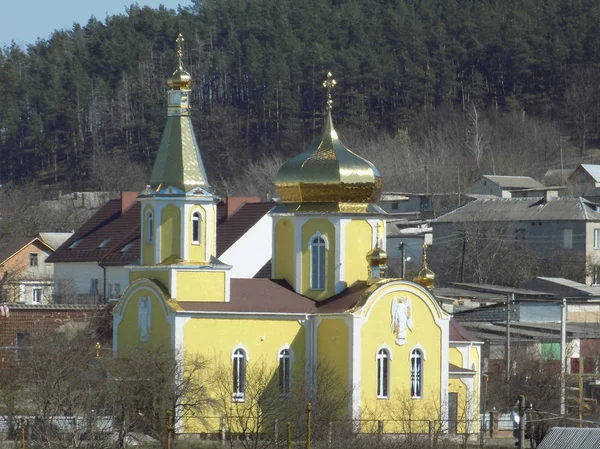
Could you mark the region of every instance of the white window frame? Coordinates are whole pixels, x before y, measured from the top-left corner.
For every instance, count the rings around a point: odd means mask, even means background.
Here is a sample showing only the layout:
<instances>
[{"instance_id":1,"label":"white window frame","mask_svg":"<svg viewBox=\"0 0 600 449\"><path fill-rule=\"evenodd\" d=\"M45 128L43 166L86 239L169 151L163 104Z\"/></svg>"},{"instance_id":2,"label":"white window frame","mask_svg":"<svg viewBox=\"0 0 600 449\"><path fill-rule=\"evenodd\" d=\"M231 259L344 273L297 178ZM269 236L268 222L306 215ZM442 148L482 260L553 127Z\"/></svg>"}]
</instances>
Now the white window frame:
<instances>
[{"instance_id":1,"label":"white window frame","mask_svg":"<svg viewBox=\"0 0 600 449\"><path fill-rule=\"evenodd\" d=\"M248 360L247 351L242 347L237 346L232 353L232 383L233 381L232 400L235 402L245 402L247 365Z\"/></svg>"},{"instance_id":2,"label":"white window frame","mask_svg":"<svg viewBox=\"0 0 600 449\"><path fill-rule=\"evenodd\" d=\"M154 228L154 222L153 211L151 210L147 210L145 215L146 239L146 243L148 244L152 244L153 242L153 236L154 232L153 226Z\"/></svg>"},{"instance_id":3,"label":"white window frame","mask_svg":"<svg viewBox=\"0 0 600 449\"><path fill-rule=\"evenodd\" d=\"M410 352L410 378L411 398L416 399L422 399L423 395L423 385L424 357L424 353L420 349L416 348Z\"/></svg>"},{"instance_id":4,"label":"white window frame","mask_svg":"<svg viewBox=\"0 0 600 449\"><path fill-rule=\"evenodd\" d=\"M292 391L292 368L294 357L292 349L287 345L279 350L278 355L278 383L280 395L285 396L289 396Z\"/></svg>"},{"instance_id":5,"label":"white window frame","mask_svg":"<svg viewBox=\"0 0 600 449\"><path fill-rule=\"evenodd\" d=\"M202 226L201 228L202 217L200 211L194 211L192 214L192 224L191 228L192 236L192 244L200 245L202 241L201 236L201 232Z\"/></svg>"},{"instance_id":6,"label":"white window frame","mask_svg":"<svg viewBox=\"0 0 600 449\"><path fill-rule=\"evenodd\" d=\"M33 287L32 290L32 304L41 304L42 300L43 293L43 289L40 287Z\"/></svg>"},{"instance_id":7,"label":"white window frame","mask_svg":"<svg viewBox=\"0 0 600 449\"><path fill-rule=\"evenodd\" d=\"M327 252L329 248L328 242L325 236L319 233L316 234L309 239L310 259L310 290L325 290L326 280L326 272ZM314 251L318 251L316 258L316 265L315 262L315 258Z\"/></svg>"},{"instance_id":8,"label":"white window frame","mask_svg":"<svg viewBox=\"0 0 600 449\"><path fill-rule=\"evenodd\" d=\"M391 378L390 373L391 351L386 347L382 347L377 350L376 355L377 378L376 381L376 394L378 399L390 399L390 380Z\"/></svg>"},{"instance_id":9,"label":"white window frame","mask_svg":"<svg viewBox=\"0 0 600 449\"><path fill-rule=\"evenodd\" d=\"M600 249L600 228L595 228L594 231L594 249Z\"/></svg>"}]
</instances>

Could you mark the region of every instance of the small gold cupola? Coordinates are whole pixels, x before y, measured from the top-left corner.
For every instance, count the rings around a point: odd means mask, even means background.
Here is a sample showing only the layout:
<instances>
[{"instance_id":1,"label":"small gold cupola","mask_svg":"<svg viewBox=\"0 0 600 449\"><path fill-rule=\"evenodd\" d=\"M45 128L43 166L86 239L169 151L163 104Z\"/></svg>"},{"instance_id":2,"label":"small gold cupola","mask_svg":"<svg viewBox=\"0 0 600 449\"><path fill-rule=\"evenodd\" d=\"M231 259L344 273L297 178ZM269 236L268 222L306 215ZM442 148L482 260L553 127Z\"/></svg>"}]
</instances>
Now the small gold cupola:
<instances>
[{"instance_id":1,"label":"small gold cupola","mask_svg":"<svg viewBox=\"0 0 600 449\"><path fill-rule=\"evenodd\" d=\"M332 108L331 89L336 83L330 72L323 84L327 91L327 108L323 130L323 135L318 145L312 147L307 151L287 161L280 169L276 176L275 184L282 203L286 203L291 210L302 212L335 211L357 213L365 213L370 211L370 207L376 203L380 195L382 184L379 172L373 164L349 150L339 139L333 125L331 112Z\"/></svg>"},{"instance_id":2,"label":"small gold cupola","mask_svg":"<svg viewBox=\"0 0 600 449\"><path fill-rule=\"evenodd\" d=\"M415 282L419 284L428 289L432 289L434 287L435 279L435 275L433 271L428 268L427 261L427 245L424 241L423 248L423 267L418 274L413 280Z\"/></svg>"},{"instance_id":3,"label":"small gold cupola","mask_svg":"<svg viewBox=\"0 0 600 449\"><path fill-rule=\"evenodd\" d=\"M191 88L191 75L184 69L182 60L183 56L182 46L184 39L180 33L176 39L177 47L177 63L174 73L167 79L168 89L168 99L167 120L153 168L149 185L141 194L147 196L157 194L181 195L191 193L195 195L212 195L212 190L209 184L191 121L189 103Z\"/></svg>"},{"instance_id":4,"label":"small gold cupola","mask_svg":"<svg viewBox=\"0 0 600 449\"><path fill-rule=\"evenodd\" d=\"M366 258L368 265L368 277L367 284L371 285L385 278L387 271L387 266L388 256L385 250L382 249L379 239L378 240L376 246L367 253Z\"/></svg>"}]
</instances>

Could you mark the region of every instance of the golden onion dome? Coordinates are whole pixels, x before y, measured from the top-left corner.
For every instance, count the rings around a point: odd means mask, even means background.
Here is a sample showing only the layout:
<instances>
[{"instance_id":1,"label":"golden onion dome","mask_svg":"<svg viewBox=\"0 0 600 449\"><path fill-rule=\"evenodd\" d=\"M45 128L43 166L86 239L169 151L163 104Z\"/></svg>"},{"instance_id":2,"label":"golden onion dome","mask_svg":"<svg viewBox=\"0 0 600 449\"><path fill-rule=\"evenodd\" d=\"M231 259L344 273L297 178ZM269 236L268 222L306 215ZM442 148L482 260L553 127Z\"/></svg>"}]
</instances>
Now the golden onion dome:
<instances>
[{"instance_id":1,"label":"golden onion dome","mask_svg":"<svg viewBox=\"0 0 600 449\"><path fill-rule=\"evenodd\" d=\"M419 284L428 289L433 289L435 282L435 275L433 271L428 268L427 263L427 257L426 255L427 245L425 242L423 245L423 268L419 272L417 276L412 280Z\"/></svg>"},{"instance_id":2,"label":"golden onion dome","mask_svg":"<svg viewBox=\"0 0 600 449\"><path fill-rule=\"evenodd\" d=\"M366 212L368 205L376 203L380 195L382 184L379 172L373 164L354 153L340 141L333 125L331 113L332 104L330 90L335 84L330 72L324 84L328 91L327 112L325 119L322 138L316 145L312 145L307 151L287 161L279 170L275 179L275 184L282 203L295 203L302 206L299 210L330 210L356 212ZM327 208L323 208L323 203L328 204Z\"/></svg>"},{"instance_id":3,"label":"golden onion dome","mask_svg":"<svg viewBox=\"0 0 600 449\"><path fill-rule=\"evenodd\" d=\"M182 43L185 41L180 32L176 40L178 47L177 53L178 55L178 62L177 66L175 70L172 74L167 80L168 87L171 89L181 90L182 89L190 89L191 85L191 75L187 72L183 66L182 57Z\"/></svg>"},{"instance_id":4,"label":"golden onion dome","mask_svg":"<svg viewBox=\"0 0 600 449\"><path fill-rule=\"evenodd\" d=\"M369 265L370 266L385 265L388 260L388 256L386 252L381 248L377 244L377 246L369 251L366 256L366 259Z\"/></svg>"}]
</instances>

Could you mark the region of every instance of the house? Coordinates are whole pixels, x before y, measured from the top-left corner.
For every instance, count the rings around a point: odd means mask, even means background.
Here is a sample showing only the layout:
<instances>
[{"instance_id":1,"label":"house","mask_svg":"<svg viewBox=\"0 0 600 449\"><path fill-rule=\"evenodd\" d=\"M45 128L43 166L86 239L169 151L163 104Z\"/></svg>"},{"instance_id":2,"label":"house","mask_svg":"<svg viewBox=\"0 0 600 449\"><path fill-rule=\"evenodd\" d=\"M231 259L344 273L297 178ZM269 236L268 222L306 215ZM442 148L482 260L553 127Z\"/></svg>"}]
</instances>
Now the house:
<instances>
[{"instance_id":1,"label":"house","mask_svg":"<svg viewBox=\"0 0 600 449\"><path fill-rule=\"evenodd\" d=\"M476 197L497 197L501 198L522 197L536 197L543 196L545 191L550 188L530 177L524 176L508 176L482 175L473 183L470 189L470 194Z\"/></svg>"},{"instance_id":2,"label":"house","mask_svg":"<svg viewBox=\"0 0 600 449\"><path fill-rule=\"evenodd\" d=\"M38 305L52 302L54 266L48 259L59 246L70 237L72 233L41 233L36 236L5 239L0 245L0 302L18 303Z\"/></svg>"},{"instance_id":3,"label":"house","mask_svg":"<svg viewBox=\"0 0 600 449\"><path fill-rule=\"evenodd\" d=\"M568 179L569 186L574 195L582 196L591 199L600 198L600 165L588 164L580 164L573 172Z\"/></svg>"},{"instance_id":4,"label":"house","mask_svg":"<svg viewBox=\"0 0 600 449\"><path fill-rule=\"evenodd\" d=\"M141 348L170 347L179 361L198 354L210 360L206 378L225 377L224 383L210 392L215 400L211 416L232 413L266 394L255 381L262 375L283 399L317 387L323 376L335 380L331 387L344 402L339 423L352 419L354 432L374 432L368 422L385 421L383 432L401 432L395 412L410 404L414 424L410 432L427 433L429 420L457 423L450 431L477 432L480 376L480 344L451 319L431 294L431 278L426 267L414 281L386 277L385 214L376 204L381 190L381 178L376 167L347 148L338 137L333 125L330 90L334 84L329 73L326 83L329 98L320 144L283 163L274 181L281 200L270 213L273 234L259 243L272 246L272 277L265 279L235 277L236 265L255 255L248 249L226 263L218 254L219 229L215 194L207 178L189 114L191 76L184 70L180 56L175 72L168 78L168 111L164 134L147 188L139 194L141 239L139 265L128 265L130 283L113 311L114 355L122 358ZM180 433L216 433L220 429L201 417L183 416L174 430ZM242 432L232 415L229 421L231 432Z\"/></svg>"},{"instance_id":5,"label":"house","mask_svg":"<svg viewBox=\"0 0 600 449\"><path fill-rule=\"evenodd\" d=\"M122 192L119 199L110 200L103 206L68 239L48 260L54 264L55 303L95 303L101 300L117 300L129 282L129 275L124 266L139 263L140 251L140 204L137 200L137 192ZM236 277L252 277L268 270L271 254L271 220L268 214L274 203L264 203L254 197L233 197L219 200L217 207L219 237L217 241L217 255L227 261L234 257L241 251L250 251L255 257L245 259L235 266Z\"/></svg>"},{"instance_id":6,"label":"house","mask_svg":"<svg viewBox=\"0 0 600 449\"><path fill-rule=\"evenodd\" d=\"M465 247L475 248L480 257L485 257L486 248L493 244L501 245L502 249L513 248L516 253L525 249L533 251L539 260L556 261L558 252L565 259L564 268L567 262L573 265L573 269L588 285L598 283L598 266L600 262L600 214L597 204L582 198L557 197L549 193L543 198L504 198L480 199L469 203L432 221L433 244L437 253L446 257L445 261L453 260L458 267Z\"/></svg>"}]
</instances>

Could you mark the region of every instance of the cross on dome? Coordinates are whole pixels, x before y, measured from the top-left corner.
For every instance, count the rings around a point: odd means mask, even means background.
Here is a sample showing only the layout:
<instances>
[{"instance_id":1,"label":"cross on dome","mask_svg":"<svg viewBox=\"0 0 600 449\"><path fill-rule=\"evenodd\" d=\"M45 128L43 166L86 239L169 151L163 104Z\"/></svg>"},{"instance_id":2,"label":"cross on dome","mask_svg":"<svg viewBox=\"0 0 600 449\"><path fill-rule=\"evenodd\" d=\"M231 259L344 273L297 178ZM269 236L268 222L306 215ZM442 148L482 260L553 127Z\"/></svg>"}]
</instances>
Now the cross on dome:
<instances>
[{"instance_id":1,"label":"cross on dome","mask_svg":"<svg viewBox=\"0 0 600 449\"><path fill-rule=\"evenodd\" d=\"M182 58L183 53L182 49L182 45L185 40L182 35L183 34L179 33L177 38L176 41L178 47L177 50L177 54L179 58Z\"/></svg>"},{"instance_id":2,"label":"cross on dome","mask_svg":"<svg viewBox=\"0 0 600 449\"><path fill-rule=\"evenodd\" d=\"M332 88L336 85L336 81L332 78L332 73L328 71L327 75L327 79L323 82L323 87L326 88L327 92L327 110L331 111L333 102L332 100L331 93L331 88Z\"/></svg>"}]
</instances>

